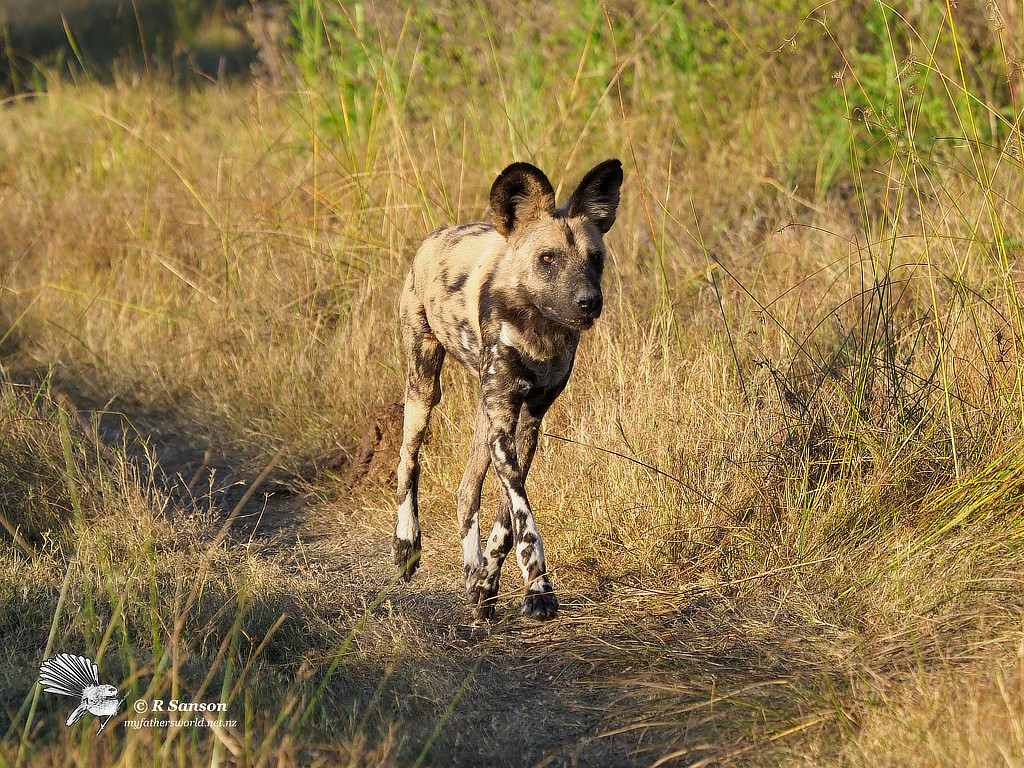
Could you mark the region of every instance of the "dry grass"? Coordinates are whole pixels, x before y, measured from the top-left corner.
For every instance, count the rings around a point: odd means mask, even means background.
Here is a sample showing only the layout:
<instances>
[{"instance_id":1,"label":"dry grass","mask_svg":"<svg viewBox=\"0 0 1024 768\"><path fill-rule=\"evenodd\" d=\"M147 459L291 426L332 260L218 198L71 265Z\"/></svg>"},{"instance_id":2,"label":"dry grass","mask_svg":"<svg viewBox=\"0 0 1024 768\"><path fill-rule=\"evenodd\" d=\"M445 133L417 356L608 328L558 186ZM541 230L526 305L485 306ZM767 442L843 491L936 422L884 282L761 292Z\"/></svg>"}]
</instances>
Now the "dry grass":
<instances>
[{"instance_id":1,"label":"dry grass","mask_svg":"<svg viewBox=\"0 0 1024 768\"><path fill-rule=\"evenodd\" d=\"M1017 281L1022 244L1019 78L987 91L986 67L1012 70L1022 11L1003 8L1002 28L920 8L903 20L866 1L805 19L797 2L770 16L756 4L604 10L581 1L578 14L533 10L534 39L508 41L513 12L483 5L454 25L449 11L325 13L334 35L322 39L300 14L295 68L264 81L214 84L187 92L126 73L112 84L49 82L46 93L10 99L0 116L0 163L1 568L12 575L0 587L0 763L18 765L898 765L1013 765L1023 760L1021 676L1022 319ZM515 616L516 577L506 574L504 614L494 626L474 627L461 600L453 496L468 448L476 383L450 367L423 461L424 565L411 586L395 586L388 554L392 487L385 471L354 485L322 473L283 485L319 454L353 452L375 409L403 391L394 312L415 243L434 226L483 217L490 180L512 158L536 161L564 192L595 159L621 155L629 168L619 219L611 233L605 316L583 342L571 386L549 414L530 485L564 612L554 624L532 625ZM63 700L35 693L34 676L45 647L89 655L136 700L167 692L226 701L238 725L227 731L63 728Z\"/></svg>"}]
</instances>

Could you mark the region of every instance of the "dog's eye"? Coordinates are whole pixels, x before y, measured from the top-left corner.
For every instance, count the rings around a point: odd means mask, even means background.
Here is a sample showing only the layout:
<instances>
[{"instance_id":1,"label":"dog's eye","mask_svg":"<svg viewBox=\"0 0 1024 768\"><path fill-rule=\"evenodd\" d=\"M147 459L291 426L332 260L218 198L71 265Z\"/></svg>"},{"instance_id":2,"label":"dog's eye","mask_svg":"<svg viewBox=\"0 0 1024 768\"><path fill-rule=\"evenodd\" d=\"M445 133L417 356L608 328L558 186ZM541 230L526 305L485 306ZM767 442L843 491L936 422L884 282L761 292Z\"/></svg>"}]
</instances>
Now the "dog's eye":
<instances>
[{"instance_id":1,"label":"dog's eye","mask_svg":"<svg viewBox=\"0 0 1024 768\"><path fill-rule=\"evenodd\" d=\"M556 259L556 254L552 252L542 252L540 259L546 264L553 264Z\"/></svg>"}]
</instances>

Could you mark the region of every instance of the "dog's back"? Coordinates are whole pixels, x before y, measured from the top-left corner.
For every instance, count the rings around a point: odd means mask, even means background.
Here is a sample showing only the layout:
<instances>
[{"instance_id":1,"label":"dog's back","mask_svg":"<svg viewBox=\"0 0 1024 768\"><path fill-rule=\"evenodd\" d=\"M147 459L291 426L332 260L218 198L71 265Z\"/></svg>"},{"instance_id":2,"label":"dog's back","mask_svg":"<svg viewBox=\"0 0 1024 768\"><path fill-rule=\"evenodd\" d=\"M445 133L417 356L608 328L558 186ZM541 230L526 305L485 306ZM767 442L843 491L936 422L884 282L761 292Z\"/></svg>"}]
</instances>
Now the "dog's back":
<instances>
[{"instance_id":1,"label":"dog's back","mask_svg":"<svg viewBox=\"0 0 1024 768\"><path fill-rule=\"evenodd\" d=\"M427 237L419 248L406 283L406 292L422 304L429 328L448 353L469 369L478 372L481 340L479 305L482 283L495 274L496 263L506 252L506 242L490 224L479 222L436 230Z\"/></svg>"}]
</instances>

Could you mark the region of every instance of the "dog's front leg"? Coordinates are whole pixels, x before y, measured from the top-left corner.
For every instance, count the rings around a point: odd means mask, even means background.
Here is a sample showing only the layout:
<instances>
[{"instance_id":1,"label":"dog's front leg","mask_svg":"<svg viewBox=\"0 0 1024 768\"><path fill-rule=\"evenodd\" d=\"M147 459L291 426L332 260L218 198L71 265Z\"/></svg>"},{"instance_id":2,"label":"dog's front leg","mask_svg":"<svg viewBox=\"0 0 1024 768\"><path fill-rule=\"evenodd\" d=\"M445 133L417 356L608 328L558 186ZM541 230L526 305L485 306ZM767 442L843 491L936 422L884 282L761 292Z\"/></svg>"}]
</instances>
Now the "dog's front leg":
<instances>
[{"instance_id":1,"label":"dog's front leg","mask_svg":"<svg viewBox=\"0 0 1024 768\"><path fill-rule=\"evenodd\" d=\"M552 619L558 611L558 603L547 575L542 542L527 496L525 486L525 474L520 463L516 442L516 429L524 397L514 389L499 393L486 393L483 399L488 418L488 444L494 469L507 495L511 511L512 534L516 545L516 558L524 577L525 591L522 612L528 617L540 620ZM526 427L531 430L539 427L539 419Z\"/></svg>"}]
</instances>

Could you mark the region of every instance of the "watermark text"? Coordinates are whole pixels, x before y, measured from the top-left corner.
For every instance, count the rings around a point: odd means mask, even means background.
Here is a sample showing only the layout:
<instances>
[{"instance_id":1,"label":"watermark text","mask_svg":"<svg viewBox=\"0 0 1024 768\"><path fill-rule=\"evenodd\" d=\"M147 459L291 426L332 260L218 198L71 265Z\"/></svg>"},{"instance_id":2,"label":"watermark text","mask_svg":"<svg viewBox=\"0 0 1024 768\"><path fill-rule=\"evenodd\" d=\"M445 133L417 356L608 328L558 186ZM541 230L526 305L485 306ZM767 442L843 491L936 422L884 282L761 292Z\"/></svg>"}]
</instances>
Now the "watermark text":
<instances>
[{"instance_id":1,"label":"watermark text","mask_svg":"<svg viewBox=\"0 0 1024 768\"><path fill-rule=\"evenodd\" d=\"M133 703L133 709L140 714L150 711L155 712L222 712L227 710L227 704L223 702L195 702L187 701L155 699L148 701L140 699Z\"/></svg>"}]
</instances>

